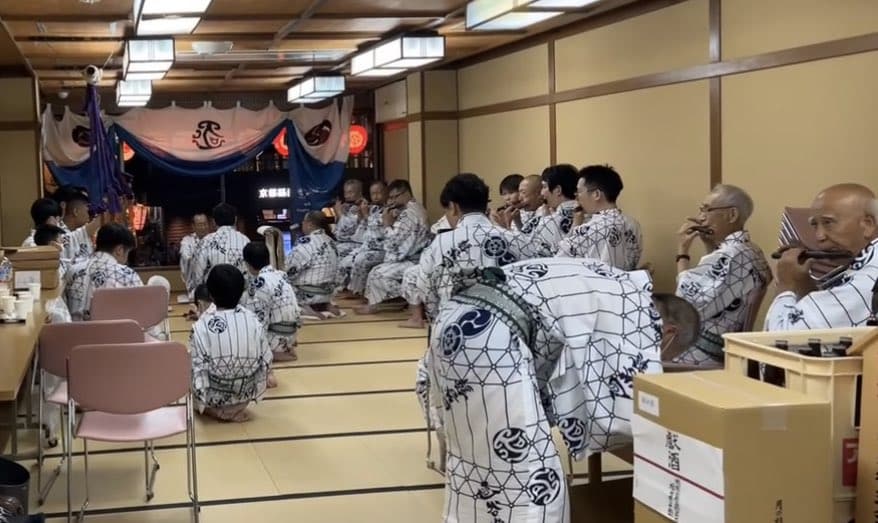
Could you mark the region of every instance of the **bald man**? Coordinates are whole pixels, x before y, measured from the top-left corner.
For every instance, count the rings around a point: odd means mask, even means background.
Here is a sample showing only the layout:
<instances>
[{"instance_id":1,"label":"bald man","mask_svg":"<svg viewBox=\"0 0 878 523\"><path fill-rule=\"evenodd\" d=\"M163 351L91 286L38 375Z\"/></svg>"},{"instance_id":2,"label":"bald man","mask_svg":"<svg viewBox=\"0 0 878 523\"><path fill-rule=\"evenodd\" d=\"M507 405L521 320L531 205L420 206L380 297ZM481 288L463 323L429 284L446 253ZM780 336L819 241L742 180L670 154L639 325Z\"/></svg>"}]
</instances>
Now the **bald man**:
<instances>
[{"instance_id":1,"label":"bald man","mask_svg":"<svg viewBox=\"0 0 878 523\"><path fill-rule=\"evenodd\" d=\"M801 249L790 249L784 253L776 268L776 280L779 293L772 303L766 318L766 330L776 331L863 326L870 315L872 294L878 277L878 201L870 189L858 184L842 184L832 186L819 193L812 204L811 223L815 230L819 248L823 250L846 250L857 254L852 264L834 286L819 290L810 275L810 260L801 265L797 259Z\"/></svg>"},{"instance_id":2,"label":"bald man","mask_svg":"<svg viewBox=\"0 0 878 523\"><path fill-rule=\"evenodd\" d=\"M527 234L534 230L539 223L540 219L547 214L543 199L541 195L542 185L542 178L537 175L531 175L524 178L519 185L519 205L508 206L501 212L492 212L492 220L502 227Z\"/></svg>"}]
</instances>

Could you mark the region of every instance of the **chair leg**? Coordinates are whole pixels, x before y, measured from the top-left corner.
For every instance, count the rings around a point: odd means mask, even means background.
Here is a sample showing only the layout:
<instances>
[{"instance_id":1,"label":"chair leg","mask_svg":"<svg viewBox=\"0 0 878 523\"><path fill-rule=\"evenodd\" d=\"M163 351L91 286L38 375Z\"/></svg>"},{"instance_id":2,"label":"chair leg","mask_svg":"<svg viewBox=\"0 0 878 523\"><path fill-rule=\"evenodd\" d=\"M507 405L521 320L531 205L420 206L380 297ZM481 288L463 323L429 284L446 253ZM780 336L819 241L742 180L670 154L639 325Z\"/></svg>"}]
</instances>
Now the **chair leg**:
<instances>
[{"instance_id":1,"label":"chair leg","mask_svg":"<svg viewBox=\"0 0 878 523\"><path fill-rule=\"evenodd\" d=\"M83 447L84 467L85 477L84 481L85 489L85 499L81 507L77 518L77 522L80 523L85 519L85 512L90 502L89 483L89 458L87 440L83 439Z\"/></svg>"},{"instance_id":2,"label":"chair leg","mask_svg":"<svg viewBox=\"0 0 878 523\"><path fill-rule=\"evenodd\" d=\"M200 519L200 505L198 495L197 470L196 444L194 428L194 419L191 401L191 398L187 398L187 459L187 472L189 473L190 487L190 498L193 504L194 523L199 523Z\"/></svg>"},{"instance_id":3,"label":"chair leg","mask_svg":"<svg viewBox=\"0 0 878 523\"><path fill-rule=\"evenodd\" d=\"M38 438L37 475L37 486L40 493L38 500L38 505L42 505L44 501L44 497L42 494L43 483L42 485L42 470L44 462L44 451L42 443L42 438ZM45 396L44 393L44 377L41 369L38 395L39 393L38 414L38 419L39 431L42 432L43 428L43 401Z\"/></svg>"},{"instance_id":4,"label":"chair leg","mask_svg":"<svg viewBox=\"0 0 878 523\"><path fill-rule=\"evenodd\" d=\"M73 406L71 401L68 405L67 429L65 437L66 442L65 445L65 453L67 461L66 473L67 479L67 522L72 523L72 506L71 502L72 498L72 439L74 431L73 422Z\"/></svg>"},{"instance_id":5,"label":"chair leg","mask_svg":"<svg viewBox=\"0 0 878 523\"><path fill-rule=\"evenodd\" d=\"M158 470L160 470L160 466L155 456L154 447L154 442L148 441L144 443L145 459L146 487L146 501L151 501L154 496L154 486ZM150 467L150 458L152 460L152 464Z\"/></svg>"},{"instance_id":6,"label":"chair leg","mask_svg":"<svg viewBox=\"0 0 878 523\"><path fill-rule=\"evenodd\" d=\"M44 503L61 472L62 468L68 463L67 458L67 447L66 432L62 413L61 415L62 419L59 427L61 431L62 451L62 455L45 484L39 483L38 502L41 507ZM38 477L42 477L42 470L43 466L41 463L42 457L38 463ZM42 456L42 446L40 446L40 455Z\"/></svg>"},{"instance_id":7,"label":"chair leg","mask_svg":"<svg viewBox=\"0 0 878 523\"><path fill-rule=\"evenodd\" d=\"M602 456L600 452L594 453L588 456L588 480L590 485L600 484L603 482L602 477L602 462L601 460Z\"/></svg>"}]
</instances>

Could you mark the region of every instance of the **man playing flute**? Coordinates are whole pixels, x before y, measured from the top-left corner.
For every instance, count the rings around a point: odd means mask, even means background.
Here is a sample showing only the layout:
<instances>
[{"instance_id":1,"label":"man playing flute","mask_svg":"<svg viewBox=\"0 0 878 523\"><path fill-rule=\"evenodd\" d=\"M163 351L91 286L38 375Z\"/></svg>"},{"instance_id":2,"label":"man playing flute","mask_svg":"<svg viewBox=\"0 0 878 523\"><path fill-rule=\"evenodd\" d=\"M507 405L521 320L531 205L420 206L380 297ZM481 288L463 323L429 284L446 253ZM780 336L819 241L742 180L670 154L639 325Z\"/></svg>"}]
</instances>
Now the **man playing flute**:
<instances>
[{"instance_id":1,"label":"man playing flute","mask_svg":"<svg viewBox=\"0 0 878 523\"><path fill-rule=\"evenodd\" d=\"M810 274L811 261L798 262L802 249L792 248L785 251L777 265L776 271L778 292L767 314L765 328L771 331L863 326L870 315L873 289L878 279L878 202L873 191L862 185L846 183L832 186L820 192L811 205L812 213L810 220L820 249L825 250L847 251L856 255L848 268L829 288L819 289Z\"/></svg>"}]
</instances>

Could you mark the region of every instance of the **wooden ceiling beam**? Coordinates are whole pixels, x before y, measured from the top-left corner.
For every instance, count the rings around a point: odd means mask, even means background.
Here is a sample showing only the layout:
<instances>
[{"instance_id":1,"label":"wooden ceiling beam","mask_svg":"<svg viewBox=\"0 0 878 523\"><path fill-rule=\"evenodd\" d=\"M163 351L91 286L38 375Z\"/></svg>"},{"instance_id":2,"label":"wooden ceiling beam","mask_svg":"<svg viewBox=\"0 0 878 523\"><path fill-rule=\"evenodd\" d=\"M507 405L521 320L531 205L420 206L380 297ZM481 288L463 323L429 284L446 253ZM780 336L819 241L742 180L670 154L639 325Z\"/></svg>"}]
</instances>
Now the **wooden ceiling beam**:
<instances>
[{"instance_id":1,"label":"wooden ceiling beam","mask_svg":"<svg viewBox=\"0 0 878 523\"><path fill-rule=\"evenodd\" d=\"M262 41L273 42L273 46L285 40L291 41L306 40L363 40L380 38L383 33L379 32L357 31L346 32L342 31L333 31L331 32L296 33L286 35L282 40L275 40L277 33L203 33L184 35L178 35L173 38L178 42L217 41ZM64 36L41 35L37 36L21 36L14 39L18 42L38 42L59 43L82 42L109 42L122 43L127 39L119 36Z\"/></svg>"},{"instance_id":2,"label":"wooden ceiling beam","mask_svg":"<svg viewBox=\"0 0 878 523\"><path fill-rule=\"evenodd\" d=\"M78 23L107 23L131 20L131 13L119 14L68 14L62 13L30 14L10 13L0 13L0 18L8 22ZM447 14L437 11L407 10L398 11L364 12L324 13L312 13L308 19L315 20L387 19L444 19ZM202 17L204 21L219 22L276 21L280 19L290 19L290 13L219 14L212 14L208 12Z\"/></svg>"}]
</instances>

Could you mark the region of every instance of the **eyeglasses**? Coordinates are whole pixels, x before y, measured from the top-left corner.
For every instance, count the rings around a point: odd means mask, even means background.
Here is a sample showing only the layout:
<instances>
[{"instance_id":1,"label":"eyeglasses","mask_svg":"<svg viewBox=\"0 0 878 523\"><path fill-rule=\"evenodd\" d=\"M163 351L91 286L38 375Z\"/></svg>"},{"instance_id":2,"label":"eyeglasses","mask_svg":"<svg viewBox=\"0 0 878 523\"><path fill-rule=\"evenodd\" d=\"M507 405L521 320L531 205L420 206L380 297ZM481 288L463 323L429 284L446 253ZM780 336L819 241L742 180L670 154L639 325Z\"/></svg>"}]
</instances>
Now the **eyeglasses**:
<instances>
[{"instance_id":1,"label":"eyeglasses","mask_svg":"<svg viewBox=\"0 0 878 523\"><path fill-rule=\"evenodd\" d=\"M388 198L391 199L395 199L399 197L404 193L394 193L388 194Z\"/></svg>"},{"instance_id":2,"label":"eyeglasses","mask_svg":"<svg viewBox=\"0 0 878 523\"><path fill-rule=\"evenodd\" d=\"M718 206L714 207L703 205L699 207L699 213L706 214L715 211L721 210L732 209L736 206Z\"/></svg>"}]
</instances>

